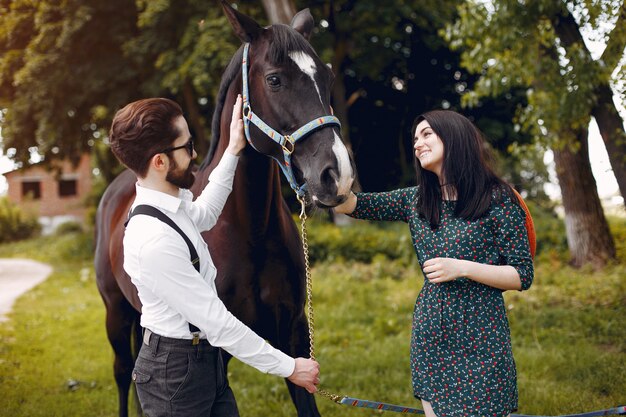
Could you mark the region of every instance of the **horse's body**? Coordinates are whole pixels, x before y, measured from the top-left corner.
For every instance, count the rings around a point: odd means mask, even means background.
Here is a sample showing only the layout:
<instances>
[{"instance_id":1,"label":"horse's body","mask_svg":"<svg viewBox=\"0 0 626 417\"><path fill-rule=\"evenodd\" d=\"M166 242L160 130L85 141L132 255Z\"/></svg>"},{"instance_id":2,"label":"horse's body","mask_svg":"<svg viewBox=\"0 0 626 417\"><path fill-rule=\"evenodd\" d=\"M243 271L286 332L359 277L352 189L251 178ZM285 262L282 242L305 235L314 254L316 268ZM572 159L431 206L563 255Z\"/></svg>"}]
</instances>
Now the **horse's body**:
<instances>
[{"instance_id":1,"label":"horse's body","mask_svg":"<svg viewBox=\"0 0 626 417\"><path fill-rule=\"evenodd\" d=\"M308 329L304 312L305 280L304 262L298 231L281 193L279 169L271 159L247 146L239 161L231 194L215 227L203 234L218 271L216 283L220 297L231 312L274 346L294 357L307 357L309 352ZM261 28L252 20L225 5L225 11L238 36L251 45L250 66L250 99L255 112L282 134L290 133L304 123L328 113L331 76L302 36L287 26ZM131 334L139 338L141 330L138 321L141 305L135 288L123 269L123 224L134 199L136 177L129 170L114 180L103 196L97 213L97 243L95 263L98 286L107 310L107 333L115 354L114 373L118 387L120 416L127 416L127 399L134 359L131 348ZM313 133L297 146L292 156L297 179L306 183L311 199L322 206L334 206L345 199L353 179L352 164L335 128L324 128ZM207 184L209 175L223 155L229 140L229 125L234 102L241 89L241 49L235 56L224 74L213 121L214 138L209 154L197 173L192 191L196 197ZM303 389L286 382L299 416L319 416L313 397ZM254 147L265 154L280 157L279 149L253 127L250 134ZM306 36L312 31L312 20L308 11L294 16L293 27ZM282 84L277 90L275 77L279 77ZM313 63L315 68L302 66Z\"/></svg>"}]
</instances>

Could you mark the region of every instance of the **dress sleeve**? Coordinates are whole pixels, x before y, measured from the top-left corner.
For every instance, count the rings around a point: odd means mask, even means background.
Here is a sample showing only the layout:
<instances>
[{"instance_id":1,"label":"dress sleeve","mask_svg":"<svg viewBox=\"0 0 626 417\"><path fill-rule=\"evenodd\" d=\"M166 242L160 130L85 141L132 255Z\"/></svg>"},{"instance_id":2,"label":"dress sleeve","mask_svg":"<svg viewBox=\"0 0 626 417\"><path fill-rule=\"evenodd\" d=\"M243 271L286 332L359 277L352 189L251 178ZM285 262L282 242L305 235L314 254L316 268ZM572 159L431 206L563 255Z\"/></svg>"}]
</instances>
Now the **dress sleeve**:
<instances>
[{"instance_id":1,"label":"dress sleeve","mask_svg":"<svg viewBox=\"0 0 626 417\"><path fill-rule=\"evenodd\" d=\"M502 264L513 266L517 271L520 277L521 283L521 290L526 290L531 286L534 276L534 272L533 261L531 256L527 231L525 227L525 211L509 197L506 195L500 203L496 203L492 213L493 217L495 230L494 231L495 240Z\"/></svg>"},{"instance_id":2,"label":"dress sleeve","mask_svg":"<svg viewBox=\"0 0 626 417\"><path fill-rule=\"evenodd\" d=\"M416 203L416 186L387 192L373 193L356 193L357 203L355 209L350 215L355 218L370 220L401 221L408 222Z\"/></svg>"}]
</instances>

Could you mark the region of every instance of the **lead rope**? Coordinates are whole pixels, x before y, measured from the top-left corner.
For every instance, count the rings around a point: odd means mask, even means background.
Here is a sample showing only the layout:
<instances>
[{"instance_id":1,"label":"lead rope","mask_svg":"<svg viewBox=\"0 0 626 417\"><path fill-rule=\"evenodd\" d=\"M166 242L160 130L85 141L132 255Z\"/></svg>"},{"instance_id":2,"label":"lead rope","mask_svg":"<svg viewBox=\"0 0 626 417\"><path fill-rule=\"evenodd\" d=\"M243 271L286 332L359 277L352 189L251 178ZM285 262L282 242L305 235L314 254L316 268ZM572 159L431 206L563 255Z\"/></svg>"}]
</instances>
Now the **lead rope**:
<instances>
[{"instance_id":1,"label":"lead rope","mask_svg":"<svg viewBox=\"0 0 626 417\"><path fill-rule=\"evenodd\" d=\"M306 286L307 300L307 314L309 329L310 353L310 358L316 360L315 354L314 337L314 315L312 299L312 282L309 258L308 237L306 227L306 205L304 196L297 194L297 198L301 205L301 211L299 217L301 221L301 234L305 265ZM426 414L423 410L415 408L374 401L364 400L332 393L323 389L318 389L317 393L322 396L329 399L335 403L357 407L411 414ZM594 411L577 414L571 414L559 416L542 416L530 415L510 414L510 417L589 417L619 415L626 415L626 406L619 406L609 409Z\"/></svg>"},{"instance_id":2,"label":"lead rope","mask_svg":"<svg viewBox=\"0 0 626 417\"><path fill-rule=\"evenodd\" d=\"M309 258L308 243L308 237L306 227L306 222L307 218L306 211L306 204L303 196L297 195L297 198L301 205L301 211L299 217L301 221L301 233L305 265L307 304L307 314L309 329L310 353L310 358L316 361L314 341L314 314L312 302L312 282ZM341 403L341 400L345 398L345 396L338 395L322 389L318 389L317 393L337 403Z\"/></svg>"}]
</instances>

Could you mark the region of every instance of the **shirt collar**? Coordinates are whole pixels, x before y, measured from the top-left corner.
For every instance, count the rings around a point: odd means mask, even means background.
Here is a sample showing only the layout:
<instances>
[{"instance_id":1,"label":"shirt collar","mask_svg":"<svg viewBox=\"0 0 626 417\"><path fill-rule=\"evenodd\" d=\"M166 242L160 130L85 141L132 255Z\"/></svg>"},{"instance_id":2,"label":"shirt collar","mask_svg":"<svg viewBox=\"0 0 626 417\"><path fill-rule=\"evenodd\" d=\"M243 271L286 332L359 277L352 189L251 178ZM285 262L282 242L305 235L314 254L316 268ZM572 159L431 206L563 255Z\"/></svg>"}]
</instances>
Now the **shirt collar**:
<instances>
[{"instance_id":1,"label":"shirt collar","mask_svg":"<svg viewBox=\"0 0 626 417\"><path fill-rule=\"evenodd\" d=\"M144 187L136 183L136 197L133 206L136 206L140 204L145 204L166 210L173 213L177 212L182 202L187 201L191 202L193 198L191 191L183 189L179 190L179 196L177 197L159 191Z\"/></svg>"}]
</instances>

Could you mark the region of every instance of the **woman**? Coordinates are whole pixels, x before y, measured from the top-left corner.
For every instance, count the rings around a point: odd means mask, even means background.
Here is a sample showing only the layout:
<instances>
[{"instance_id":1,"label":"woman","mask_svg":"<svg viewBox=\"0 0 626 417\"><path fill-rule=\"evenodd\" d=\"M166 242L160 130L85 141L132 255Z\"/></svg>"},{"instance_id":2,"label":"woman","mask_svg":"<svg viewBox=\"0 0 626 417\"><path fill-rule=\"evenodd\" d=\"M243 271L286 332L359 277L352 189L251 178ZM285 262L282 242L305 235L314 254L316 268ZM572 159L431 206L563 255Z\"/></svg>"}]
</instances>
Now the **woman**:
<instances>
[{"instance_id":1,"label":"woman","mask_svg":"<svg viewBox=\"0 0 626 417\"><path fill-rule=\"evenodd\" d=\"M411 349L411 363L414 395L420 399L428 417L461 416L506 416L516 409L518 400L515 363L512 354L510 334L502 293L506 290L527 290L530 286L534 275L525 223L525 214L509 185L495 175L486 163L482 133L465 117L452 111L437 110L418 116L413 125L414 148L416 161L417 186L388 192L352 194L335 210L357 218L373 220L402 220L409 224L414 248L425 278L425 283L416 302L413 321Z\"/></svg>"}]
</instances>

